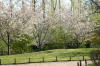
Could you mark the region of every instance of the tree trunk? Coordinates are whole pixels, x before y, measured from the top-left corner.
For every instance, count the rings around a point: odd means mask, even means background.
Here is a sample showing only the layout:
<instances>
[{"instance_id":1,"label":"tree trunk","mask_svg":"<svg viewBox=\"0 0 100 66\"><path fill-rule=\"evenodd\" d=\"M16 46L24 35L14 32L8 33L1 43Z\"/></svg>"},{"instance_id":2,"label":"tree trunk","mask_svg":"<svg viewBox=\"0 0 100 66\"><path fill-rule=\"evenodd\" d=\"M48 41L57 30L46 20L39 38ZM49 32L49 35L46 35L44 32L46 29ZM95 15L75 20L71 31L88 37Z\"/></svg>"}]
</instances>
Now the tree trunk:
<instances>
[{"instance_id":1,"label":"tree trunk","mask_svg":"<svg viewBox=\"0 0 100 66\"><path fill-rule=\"evenodd\" d=\"M36 2L36 0L32 0L32 6L31 6L33 11L35 12Z\"/></svg>"},{"instance_id":2,"label":"tree trunk","mask_svg":"<svg viewBox=\"0 0 100 66\"><path fill-rule=\"evenodd\" d=\"M61 7L61 0L59 0L59 11Z\"/></svg>"},{"instance_id":3,"label":"tree trunk","mask_svg":"<svg viewBox=\"0 0 100 66\"><path fill-rule=\"evenodd\" d=\"M41 45L39 40L39 44L38 48L39 46L39 51L41 51Z\"/></svg>"},{"instance_id":4,"label":"tree trunk","mask_svg":"<svg viewBox=\"0 0 100 66\"><path fill-rule=\"evenodd\" d=\"M43 19L45 19L45 0L42 1L42 5L43 15Z\"/></svg>"},{"instance_id":5,"label":"tree trunk","mask_svg":"<svg viewBox=\"0 0 100 66\"><path fill-rule=\"evenodd\" d=\"M40 52L42 49L42 45L39 39L39 46L38 47Z\"/></svg>"},{"instance_id":6,"label":"tree trunk","mask_svg":"<svg viewBox=\"0 0 100 66\"><path fill-rule=\"evenodd\" d=\"M11 33L7 32L8 42L8 55L10 55L10 34Z\"/></svg>"},{"instance_id":7,"label":"tree trunk","mask_svg":"<svg viewBox=\"0 0 100 66\"><path fill-rule=\"evenodd\" d=\"M8 45L8 55L10 55L10 45Z\"/></svg>"}]
</instances>

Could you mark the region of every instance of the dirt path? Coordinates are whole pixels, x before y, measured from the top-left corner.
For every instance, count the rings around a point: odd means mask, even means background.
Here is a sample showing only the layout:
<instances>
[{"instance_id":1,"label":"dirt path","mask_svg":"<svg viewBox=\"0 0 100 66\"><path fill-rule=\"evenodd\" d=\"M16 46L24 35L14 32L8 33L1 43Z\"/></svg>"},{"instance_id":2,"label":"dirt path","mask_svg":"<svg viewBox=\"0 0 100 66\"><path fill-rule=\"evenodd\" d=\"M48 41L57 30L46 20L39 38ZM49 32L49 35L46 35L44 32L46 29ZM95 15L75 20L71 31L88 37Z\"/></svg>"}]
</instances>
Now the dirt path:
<instances>
[{"instance_id":1,"label":"dirt path","mask_svg":"<svg viewBox=\"0 0 100 66\"><path fill-rule=\"evenodd\" d=\"M78 61L71 61L67 62L54 62L42 63L36 63L24 64L12 65L0 65L3 66L77 66L77 62L80 62ZM82 66L85 66L85 62L83 60L82 62ZM86 63L90 64L93 62L89 61Z\"/></svg>"}]
</instances>

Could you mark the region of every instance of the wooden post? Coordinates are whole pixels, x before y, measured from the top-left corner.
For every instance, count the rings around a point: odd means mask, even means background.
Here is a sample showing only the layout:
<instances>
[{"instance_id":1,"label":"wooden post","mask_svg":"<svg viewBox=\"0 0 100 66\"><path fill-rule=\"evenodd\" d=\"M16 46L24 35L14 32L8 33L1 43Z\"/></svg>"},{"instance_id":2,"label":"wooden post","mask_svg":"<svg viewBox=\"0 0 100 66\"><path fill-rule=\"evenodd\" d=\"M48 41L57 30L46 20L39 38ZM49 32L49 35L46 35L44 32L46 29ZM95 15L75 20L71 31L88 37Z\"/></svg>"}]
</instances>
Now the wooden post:
<instances>
[{"instance_id":1,"label":"wooden post","mask_svg":"<svg viewBox=\"0 0 100 66\"><path fill-rule=\"evenodd\" d=\"M83 62L85 58L83 55Z\"/></svg>"},{"instance_id":2,"label":"wooden post","mask_svg":"<svg viewBox=\"0 0 100 66\"><path fill-rule=\"evenodd\" d=\"M93 59L94 64L96 62L94 56Z\"/></svg>"},{"instance_id":3,"label":"wooden post","mask_svg":"<svg viewBox=\"0 0 100 66\"><path fill-rule=\"evenodd\" d=\"M14 60L14 64L16 64L16 57Z\"/></svg>"},{"instance_id":4,"label":"wooden post","mask_svg":"<svg viewBox=\"0 0 100 66\"><path fill-rule=\"evenodd\" d=\"M80 61L80 66L82 66L81 59Z\"/></svg>"},{"instance_id":5,"label":"wooden post","mask_svg":"<svg viewBox=\"0 0 100 66\"><path fill-rule=\"evenodd\" d=\"M87 60L85 58L85 66L87 66Z\"/></svg>"},{"instance_id":6,"label":"wooden post","mask_svg":"<svg viewBox=\"0 0 100 66\"><path fill-rule=\"evenodd\" d=\"M96 60L94 58L94 63L96 63Z\"/></svg>"},{"instance_id":7,"label":"wooden post","mask_svg":"<svg viewBox=\"0 0 100 66\"><path fill-rule=\"evenodd\" d=\"M0 60L0 66L1 64L1 58Z\"/></svg>"},{"instance_id":8,"label":"wooden post","mask_svg":"<svg viewBox=\"0 0 100 66\"><path fill-rule=\"evenodd\" d=\"M42 59L44 63L44 56Z\"/></svg>"},{"instance_id":9,"label":"wooden post","mask_svg":"<svg viewBox=\"0 0 100 66\"><path fill-rule=\"evenodd\" d=\"M77 66L79 66L79 62L77 62Z\"/></svg>"},{"instance_id":10,"label":"wooden post","mask_svg":"<svg viewBox=\"0 0 100 66\"><path fill-rule=\"evenodd\" d=\"M1 54L4 55L3 51L1 51Z\"/></svg>"},{"instance_id":11,"label":"wooden post","mask_svg":"<svg viewBox=\"0 0 100 66\"><path fill-rule=\"evenodd\" d=\"M56 57L56 63L58 60L56 55Z\"/></svg>"},{"instance_id":12,"label":"wooden post","mask_svg":"<svg viewBox=\"0 0 100 66\"><path fill-rule=\"evenodd\" d=\"M31 58L29 58L29 64L31 62Z\"/></svg>"},{"instance_id":13,"label":"wooden post","mask_svg":"<svg viewBox=\"0 0 100 66\"><path fill-rule=\"evenodd\" d=\"M71 60L71 55L70 57L70 62Z\"/></svg>"}]
</instances>

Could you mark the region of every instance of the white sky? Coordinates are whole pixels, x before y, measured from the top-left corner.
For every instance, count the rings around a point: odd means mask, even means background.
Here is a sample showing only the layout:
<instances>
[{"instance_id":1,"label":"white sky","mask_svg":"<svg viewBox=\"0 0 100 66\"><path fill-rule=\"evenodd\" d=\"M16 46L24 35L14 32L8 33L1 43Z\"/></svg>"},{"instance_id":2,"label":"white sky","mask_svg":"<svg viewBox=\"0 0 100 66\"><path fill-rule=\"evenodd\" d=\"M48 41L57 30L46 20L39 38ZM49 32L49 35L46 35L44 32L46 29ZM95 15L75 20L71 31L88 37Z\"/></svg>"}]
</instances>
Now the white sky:
<instances>
[{"instance_id":1,"label":"white sky","mask_svg":"<svg viewBox=\"0 0 100 66\"><path fill-rule=\"evenodd\" d=\"M69 8L70 6L70 0L61 0L61 5L65 8ZM11 0L0 0L1 2L5 3L6 6L9 6L9 1ZM19 0L12 0L15 5L16 3L15 2ZM18 5L14 7L16 7L19 8L17 7L21 5L19 4L21 3L17 4ZM25 0L28 1L32 1L30 0ZM41 1L42 0L40 0L40 1Z\"/></svg>"}]
</instances>

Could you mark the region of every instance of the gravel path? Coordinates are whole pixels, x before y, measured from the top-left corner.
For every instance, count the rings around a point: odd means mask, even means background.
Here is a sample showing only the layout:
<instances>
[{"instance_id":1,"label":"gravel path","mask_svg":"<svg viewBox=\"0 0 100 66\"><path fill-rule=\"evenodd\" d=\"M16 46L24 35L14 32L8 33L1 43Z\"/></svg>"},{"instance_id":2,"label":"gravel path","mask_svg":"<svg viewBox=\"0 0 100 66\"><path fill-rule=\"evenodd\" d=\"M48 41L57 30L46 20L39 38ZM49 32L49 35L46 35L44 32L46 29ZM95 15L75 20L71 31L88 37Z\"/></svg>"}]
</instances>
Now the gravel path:
<instances>
[{"instance_id":1,"label":"gravel path","mask_svg":"<svg viewBox=\"0 0 100 66\"><path fill-rule=\"evenodd\" d=\"M11 65L0 65L3 66L77 66L77 62L80 62L78 61L71 61L67 62L54 62L42 63L36 63L24 64ZM82 66L85 66L85 62L83 60L82 62ZM91 64L93 62L89 61L88 60L88 64Z\"/></svg>"}]
</instances>

